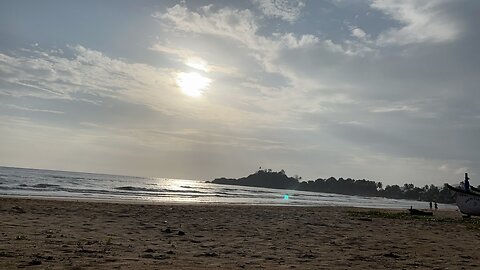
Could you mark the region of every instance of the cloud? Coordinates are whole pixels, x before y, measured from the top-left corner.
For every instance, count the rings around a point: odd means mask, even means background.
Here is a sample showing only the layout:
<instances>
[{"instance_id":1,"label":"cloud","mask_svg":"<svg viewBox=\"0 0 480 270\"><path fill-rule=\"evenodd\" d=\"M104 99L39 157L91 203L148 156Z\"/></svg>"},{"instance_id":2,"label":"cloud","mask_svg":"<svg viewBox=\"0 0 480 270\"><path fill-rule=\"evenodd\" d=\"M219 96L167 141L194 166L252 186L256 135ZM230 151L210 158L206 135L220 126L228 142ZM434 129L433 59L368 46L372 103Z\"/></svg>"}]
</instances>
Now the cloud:
<instances>
[{"instance_id":1,"label":"cloud","mask_svg":"<svg viewBox=\"0 0 480 270\"><path fill-rule=\"evenodd\" d=\"M180 62L182 65L186 65L192 67L192 68L201 70L205 72L215 72L227 74L233 76L239 74L239 70L234 66L222 65L218 65L207 61L200 56L203 53L196 51L192 50L178 47L178 45L172 44L169 42L158 42L149 47L150 50L166 54L174 59L174 61Z\"/></svg>"},{"instance_id":2,"label":"cloud","mask_svg":"<svg viewBox=\"0 0 480 270\"><path fill-rule=\"evenodd\" d=\"M65 112L53 110L49 110L33 108L26 107L14 105L12 104L5 104L2 106L9 108L17 110L32 112L51 113L58 114L62 114Z\"/></svg>"},{"instance_id":3,"label":"cloud","mask_svg":"<svg viewBox=\"0 0 480 270\"><path fill-rule=\"evenodd\" d=\"M98 51L92 50L80 45L73 45L66 48L66 55L59 55L50 53L38 48L24 52L20 55L11 56L4 54L0 54L0 93L7 96L21 98L33 97L51 101L49 106L58 100L68 100L76 104L87 101L95 106L107 106L116 100L123 102L123 106L130 104L147 107L165 116L169 117L187 125L192 121L194 126L209 125L214 122L238 127L254 122L259 123L270 122L270 116L259 117L255 112L244 111L211 98L198 102L194 102L180 91L175 80L175 74L180 73L179 69L158 68L145 64L128 62L124 60L109 57ZM47 107L43 109L51 111L59 110ZM102 103L105 99L109 103ZM21 107L21 103L15 105Z\"/></svg>"},{"instance_id":4,"label":"cloud","mask_svg":"<svg viewBox=\"0 0 480 270\"><path fill-rule=\"evenodd\" d=\"M152 16L169 29L197 35L189 36L190 43L196 39L199 43L203 42L203 37L208 38L210 46L216 47L214 55L202 55L201 57L210 63L210 59L219 56L224 51L225 57L220 59L221 63L214 63L219 67L232 66L237 69L236 76L240 76L242 86L246 80L255 79L255 86L251 84L247 89L254 89L263 95L254 98L240 94L245 93L246 89L235 87L235 93L230 93L238 99L229 100L229 102L238 103L240 99L251 108L260 108L264 112L271 112L278 116L272 119L265 113L261 115L256 114L258 120L267 117L275 122L282 121L292 121L292 108L297 106L308 107L310 102L305 103L305 99L301 98L302 93L293 89L302 87L298 83L304 80L305 76L300 78L289 69L290 65L278 61L286 54L297 54L301 55L307 52L323 51L327 54L338 54L342 55L355 54L353 50L348 52L340 45L330 40L321 40L313 34L304 34L300 35L289 32L283 33L273 33L260 35L257 31L261 27L252 12L248 10L240 10L229 8L214 9L211 5L207 8L200 8L195 11L190 10L184 6L178 5L167 9L164 13L158 12ZM185 49L178 45L169 43L169 48L174 45L175 49L165 48L164 41L160 41L158 45L151 47L183 59L190 55L191 48ZM286 108L282 112L282 117L278 117L279 103ZM270 83L265 80L273 74L278 77ZM262 89L273 89L267 96ZM237 57L238 62L230 62ZM217 38L212 45L212 38ZM315 57L309 59L315 62ZM229 52L236 51L234 55ZM225 64L225 60L231 63ZM227 87L232 88L231 83Z\"/></svg>"},{"instance_id":5,"label":"cloud","mask_svg":"<svg viewBox=\"0 0 480 270\"><path fill-rule=\"evenodd\" d=\"M188 32L225 36L245 44L250 44L257 43L257 40L251 40L254 38L253 34L257 31L258 27L255 22L254 16L252 12L248 10L236 10L228 8L221 9L215 12L211 8L198 10L200 12L192 12L187 9L188 8L179 4L167 9L165 13L158 12L152 15L153 17L165 22L173 24L177 30Z\"/></svg>"},{"instance_id":6,"label":"cloud","mask_svg":"<svg viewBox=\"0 0 480 270\"><path fill-rule=\"evenodd\" d=\"M183 115L189 117L193 117L198 114L198 110L205 111L207 107L192 107L185 102L187 98L180 93L175 81L176 69L157 68L149 65L137 63L130 63L119 59L111 58L98 51L92 50L79 45L67 47L69 56L52 54L37 48L23 53L23 55L11 56L0 54L0 81L3 85L0 90L4 95L20 97L28 96L46 99L58 99L84 101L90 101L94 104L100 105L97 97L113 98L127 102L146 106L169 115Z\"/></svg>"},{"instance_id":7,"label":"cloud","mask_svg":"<svg viewBox=\"0 0 480 270\"><path fill-rule=\"evenodd\" d=\"M297 37L292 33L287 33L281 34L275 33L274 36L279 38L278 43L278 47L285 47L289 49L305 48L306 47L313 46L319 43L320 42L319 38L313 35L309 34L303 35L299 37Z\"/></svg>"},{"instance_id":8,"label":"cloud","mask_svg":"<svg viewBox=\"0 0 480 270\"><path fill-rule=\"evenodd\" d=\"M352 28L352 36L356 37L360 39L364 39L367 35L362 29L358 28L354 28L353 30Z\"/></svg>"},{"instance_id":9,"label":"cloud","mask_svg":"<svg viewBox=\"0 0 480 270\"><path fill-rule=\"evenodd\" d=\"M236 41L240 47L244 46L249 49L257 52L261 52L263 56L270 52L275 53L282 48L299 48L313 45L318 43L319 39L312 34L298 35L290 32L286 33L275 33L265 36L256 34L260 27L254 14L248 9L242 10L227 8L223 8L216 10L212 8L204 9L200 9L197 11L192 11L181 5L176 5L168 9L163 13L157 12L152 16L171 27L183 32L217 36L230 39ZM172 49L165 49L160 44L159 48L164 51L168 51Z\"/></svg>"},{"instance_id":10,"label":"cloud","mask_svg":"<svg viewBox=\"0 0 480 270\"><path fill-rule=\"evenodd\" d=\"M399 105L395 106L379 107L371 109L370 111L374 113L379 113L398 112L415 112L419 111L419 109L415 107L413 107L406 105Z\"/></svg>"},{"instance_id":11,"label":"cloud","mask_svg":"<svg viewBox=\"0 0 480 270\"><path fill-rule=\"evenodd\" d=\"M45 98L57 98L72 99L75 92L86 92L96 95L106 96L132 100L134 102L147 103L153 106L156 105L150 101L159 93L151 92L152 88L159 86L159 81L168 82L168 76L164 70L160 70L144 64L132 64L116 59L110 58L97 51L88 49L79 45L69 46L69 52L73 54L73 59L65 56L48 53L39 49L31 50L21 56L8 56L4 54L0 54L0 68L2 72L0 80L9 83L10 87L5 88L15 88L15 91L11 90L8 92L16 96L23 91L27 95L33 95ZM14 87L14 85L22 86L22 88Z\"/></svg>"},{"instance_id":12,"label":"cloud","mask_svg":"<svg viewBox=\"0 0 480 270\"><path fill-rule=\"evenodd\" d=\"M276 149L287 149L288 147L284 142L270 139L264 139L242 135L241 132L234 134L225 131L213 132L208 132L203 130L187 129L180 129L173 131L161 131L153 129L147 129L143 130L140 130L141 137L152 142L157 141L165 142L165 137L172 144L177 146L182 145L202 145L219 146L223 147L247 149L253 151L262 151Z\"/></svg>"},{"instance_id":13,"label":"cloud","mask_svg":"<svg viewBox=\"0 0 480 270\"><path fill-rule=\"evenodd\" d=\"M464 1L382 1L356 2L306 1L296 2L256 0L253 5L224 3L205 6L180 4L161 8L149 18L152 26L148 41L135 39L135 47L128 41L121 45L121 50L88 40L89 47L74 45L54 50L37 45L31 48L6 50L0 53L0 92L2 103L12 105L0 107L2 115L24 116L40 126L49 124L76 129L72 133L89 129L98 131L99 137L86 132L79 142L96 146L107 145L113 154L119 147L130 153L130 161L146 152L152 165L163 173L158 156L165 154L165 162L190 160L195 168L202 169L196 162L240 163L250 165L267 159L273 165L295 168L312 176L349 174L355 177L390 178L392 182L413 179L420 174L440 181L442 175L452 176L457 168L478 168L478 118L480 114L477 47L479 43L474 4L464 7ZM196 72L211 79L210 87L200 99L191 99L182 94L174 79L182 73ZM10 142L16 139L16 132L9 129ZM444 164L448 164L448 171L438 170Z\"/></svg>"},{"instance_id":14,"label":"cloud","mask_svg":"<svg viewBox=\"0 0 480 270\"><path fill-rule=\"evenodd\" d=\"M469 171L470 170L466 167L461 167L463 168L458 168L457 171L456 169L454 173L457 174L462 174Z\"/></svg>"},{"instance_id":15,"label":"cloud","mask_svg":"<svg viewBox=\"0 0 480 270\"><path fill-rule=\"evenodd\" d=\"M439 117L438 108L443 106L442 101L433 96L447 78L434 79L430 66L412 65L414 59L423 59L427 62L431 61L428 55L412 54L407 50L403 55L389 54L372 46L365 31L355 26L350 32L358 37L359 41L346 40L340 43L311 34L279 33L257 33L262 26L252 15L251 11L228 8L215 9L211 7L194 11L178 5L154 16L171 29L175 29L187 33L196 33L198 38L204 35L213 36L235 42L226 44L226 50L234 50L245 59L253 58L259 65L252 68L238 65L239 72L252 71L251 75L265 78L269 74L279 74L286 83L270 85L260 78L249 83L242 82L243 89L239 86L237 100L229 100L235 107L255 111L258 117L272 120L271 125L288 125L295 126L310 125L308 114L314 119L333 119L329 122L344 123L355 122L352 116L361 117L361 122L391 127L393 117L400 133L404 126L412 130L411 121L421 127L423 119ZM404 152L391 149L411 144L411 141L400 142L378 133L373 126L371 130L365 131L366 137L378 136L386 142L382 146L368 142L373 147L369 151L383 151L387 149L394 155L409 155ZM345 125L329 125L320 127L325 132L344 134ZM355 136L347 136L343 138L359 144L366 143ZM247 89L258 91L261 95L240 95L247 93ZM426 150L425 156L431 157L435 150ZM429 142L428 149L436 149L435 142ZM410 151L412 156L419 157L420 151ZM236 16L243 13L247 16ZM269 118L274 114L276 119ZM346 131L349 135L355 132Z\"/></svg>"},{"instance_id":16,"label":"cloud","mask_svg":"<svg viewBox=\"0 0 480 270\"><path fill-rule=\"evenodd\" d=\"M466 172L470 172L471 171L469 167L464 165L469 162L462 161L464 162L452 161L448 161L450 162L446 164L442 164L438 169L442 172L457 176L458 175L462 175ZM458 181L461 181L461 178L458 178ZM475 173L471 174L469 175L475 175Z\"/></svg>"},{"instance_id":17,"label":"cloud","mask_svg":"<svg viewBox=\"0 0 480 270\"><path fill-rule=\"evenodd\" d=\"M235 56L228 52L220 61L225 62L227 58L230 63L214 63L220 67L236 67L236 75L241 74L243 80L253 76L258 77L256 83L259 90L263 81L271 74L277 74L279 78L287 82L288 88L284 84L280 87L285 90L290 89L294 92L282 91L283 97L277 96L276 100L269 103L281 103L284 99L293 104L307 103L302 106L312 103L301 98L301 93L294 90L321 86L325 87L330 86L327 80L319 83L319 77L316 73L329 66L327 71L320 78L329 77L328 72L334 72L338 63L349 61L348 57L364 56L372 52L372 49L365 45L367 41L358 42L346 41L342 44L336 43L329 39L321 39L313 34L298 34L290 32L257 33L262 26L250 10L240 10L227 7L217 9L212 6L191 10L181 5L176 5L163 12L158 12L152 15L167 29L196 35L188 35L189 40L197 40L197 44L204 41L203 37L210 40L209 47L215 47L216 55L201 55L202 58L209 60L220 55L221 50L228 51L236 50ZM158 45L151 47L185 59L193 48L185 49L177 44L170 44L166 49L164 41L160 41ZM263 99L259 101L250 101L259 104L264 108L267 103ZM297 69L296 62L305 67ZM277 110L272 106L267 106L272 110ZM232 62L237 56L239 61ZM303 74L304 68L309 70ZM339 87L336 81L334 87ZM212 45L212 38L216 38ZM277 79L276 84L282 81ZM309 77L313 71L312 78ZM289 59L290 55L294 60ZM174 50L170 49L173 45Z\"/></svg>"},{"instance_id":18,"label":"cloud","mask_svg":"<svg viewBox=\"0 0 480 270\"><path fill-rule=\"evenodd\" d=\"M298 0L253 0L253 3L257 5L258 7L266 16L271 17L279 18L288 22L292 23L296 21L299 17L303 8L305 7L305 2Z\"/></svg>"},{"instance_id":19,"label":"cloud","mask_svg":"<svg viewBox=\"0 0 480 270\"><path fill-rule=\"evenodd\" d=\"M9 97L12 104L3 108L17 111L30 112L30 121L39 121L47 126L64 125L77 128L82 127L101 129L104 133L127 138L132 141L143 141L149 137L143 130L150 129L170 135L168 141L165 135L160 138L163 142L170 141L172 146L181 143L187 149L193 145L219 145L252 149L274 149L285 148L282 141L277 141L256 137L252 135L257 128L284 122L285 118L278 115L264 114L242 107L250 97L232 98L235 102L227 103L221 98L212 97L199 101L194 101L180 93L172 76L180 71L173 69L160 69L149 65L131 62L116 58L109 57L102 53L79 45L72 45L65 49L65 55L58 55L37 47L33 50L25 50L23 54L1 55L0 62L0 79L5 85L0 87L1 94ZM37 112L62 114L61 118L44 120ZM194 131L182 135L173 131L188 127ZM209 127L217 132L209 134ZM217 69L213 68L210 72L217 73ZM21 106L29 102L33 102L27 106ZM164 125L154 129L159 123ZM90 102L83 105L85 99ZM36 103L43 105L37 108ZM85 121L91 124L85 126ZM238 133L227 134L234 131ZM180 142L180 137L185 138Z\"/></svg>"},{"instance_id":20,"label":"cloud","mask_svg":"<svg viewBox=\"0 0 480 270\"><path fill-rule=\"evenodd\" d=\"M375 0L371 3L371 7L379 10L399 22L401 26L392 28L381 33L378 37L377 43L381 46L392 45L404 45L428 42L436 43L452 41L456 39L461 31L460 26L456 19L449 15L448 9L444 9L448 1L438 0L415 1L415 0L402 1L388 0Z\"/></svg>"}]
</instances>

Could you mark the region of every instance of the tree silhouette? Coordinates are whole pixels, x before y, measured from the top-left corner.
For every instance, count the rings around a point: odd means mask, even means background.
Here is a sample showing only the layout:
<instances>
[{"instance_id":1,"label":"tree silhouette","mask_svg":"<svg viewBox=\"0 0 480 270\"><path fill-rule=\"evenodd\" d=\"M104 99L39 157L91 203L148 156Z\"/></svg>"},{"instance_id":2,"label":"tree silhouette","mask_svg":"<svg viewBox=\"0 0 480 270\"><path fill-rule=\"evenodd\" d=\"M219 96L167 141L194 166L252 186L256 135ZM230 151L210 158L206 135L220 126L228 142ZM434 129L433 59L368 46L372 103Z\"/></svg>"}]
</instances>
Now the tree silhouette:
<instances>
[{"instance_id":1,"label":"tree silhouette","mask_svg":"<svg viewBox=\"0 0 480 270\"><path fill-rule=\"evenodd\" d=\"M268 169L262 170L260 166L257 172L246 177L236 179L218 178L212 181L212 183L231 185L236 185L285 189L293 189L307 191L333 193L351 195L374 196L398 199L404 199L430 201L434 201L442 203L453 203L455 200L451 191L445 186L441 189L433 185L421 187L416 187L412 184L405 184L401 187L398 185L387 185L384 189L382 182L377 182L365 179L357 180L349 178L346 179L342 178L337 179L333 177L326 179L319 178L315 180L301 181L302 177L295 175L292 177L288 177L283 169L278 172Z\"/></svg>"}]
</instances>

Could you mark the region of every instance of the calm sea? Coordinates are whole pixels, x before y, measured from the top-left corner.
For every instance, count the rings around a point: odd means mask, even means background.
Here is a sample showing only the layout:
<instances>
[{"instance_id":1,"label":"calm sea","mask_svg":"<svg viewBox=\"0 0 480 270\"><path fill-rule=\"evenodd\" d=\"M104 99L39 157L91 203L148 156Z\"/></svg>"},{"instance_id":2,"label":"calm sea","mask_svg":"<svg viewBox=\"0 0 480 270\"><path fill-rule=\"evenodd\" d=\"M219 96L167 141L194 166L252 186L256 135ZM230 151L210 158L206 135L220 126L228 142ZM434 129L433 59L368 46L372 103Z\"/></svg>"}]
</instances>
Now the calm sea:
<instances>
[{"instance_id":1,"label":"calm sea","mask_svg":"<svg viewBox=\"0 0 480 270\"><path fill-rule=\"evenodd\" d=\"M428 203L422 202L371 197L352 196L344 195L287 190L212 184L197 180L172 179L151 177L139 177L86 173L4 167L0 167L0 196L45 197L107 200L170 203L195 203L240 204L330 206L347 206L377 208L408 208L412 206L416 208L426 208ZM456 209L455 205L439 205L439 208Z\"/></svg>"}]
</instances>

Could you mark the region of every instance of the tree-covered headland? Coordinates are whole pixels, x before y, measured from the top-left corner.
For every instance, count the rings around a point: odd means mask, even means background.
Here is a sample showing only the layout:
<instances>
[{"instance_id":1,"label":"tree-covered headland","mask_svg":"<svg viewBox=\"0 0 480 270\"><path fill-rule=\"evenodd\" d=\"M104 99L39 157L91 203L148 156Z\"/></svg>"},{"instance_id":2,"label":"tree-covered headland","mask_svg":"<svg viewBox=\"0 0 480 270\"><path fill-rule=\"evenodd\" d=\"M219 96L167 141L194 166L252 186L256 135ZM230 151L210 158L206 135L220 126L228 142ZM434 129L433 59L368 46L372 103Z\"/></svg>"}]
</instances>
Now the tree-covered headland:
<instances>
[{"instance_id":1,"label":"tree-covered headland","mask_svg":"<svg viewBox=\"0 0 480 270\"><path fill-rule=\"evenodd\" d=\"M363 179L359 180L348 178L341 178L337 179L333 177L325 179L319 178L315 180L302 181L300 176L288 177L284 170L276 172L270 169L260 169L249 176L236 179L228 178L218 178L210 182L215 184L238 185L245 186L295 190L353 195L391 198L396 199L404 199L445 203L455 203L454 193L445 186L439 187L434 185L417 187L412 184L404 184L403 186L395 185L390 185L384 186L381 182L377 182Z\"/></svg>"}]
</instances>

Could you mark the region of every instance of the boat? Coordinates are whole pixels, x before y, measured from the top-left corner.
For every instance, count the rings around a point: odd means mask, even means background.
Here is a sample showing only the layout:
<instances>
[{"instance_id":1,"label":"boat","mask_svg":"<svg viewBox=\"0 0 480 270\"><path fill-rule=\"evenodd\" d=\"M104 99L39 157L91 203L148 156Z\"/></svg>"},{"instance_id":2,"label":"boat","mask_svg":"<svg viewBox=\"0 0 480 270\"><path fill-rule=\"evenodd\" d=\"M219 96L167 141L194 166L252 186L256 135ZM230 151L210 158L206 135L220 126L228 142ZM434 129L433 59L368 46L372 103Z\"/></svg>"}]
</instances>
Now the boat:
<instances>
[{"instance_id":1,"label":"boat","mask_svg":"<svg viewBox=\"0 0 480 270\"><path fill-rule=\"evenodd\" d=\"M480 189L478 188L476 188L472 186L471 185L470 189L475 192L480 193Z\"/></svg>"},{"instance_id":2,"label":"boat","mask_svg":"<svg viewBox=\"0 0 480 270\"><path fill-rule=\"evenodd\" d=\"M425 211L411 208L409 209L408 209L410 213L410 215L429 216L433 216L433 212L429 211Z\"/></svg>"},{"instance_id":3,"label":"boat","mask_svg":"<svg viewBox=\"0 0 480 270\"><path fill-rule=\"evenodd\" d=\"M469 190L459 188L446 184L448 188L456 193L456 203L461 213L469 216L471 215L476 216L480 216L480 189L475 188L470 186ZM465 173L465 180L469 180L467 172Z\"/></svg>"}]
</instances>

